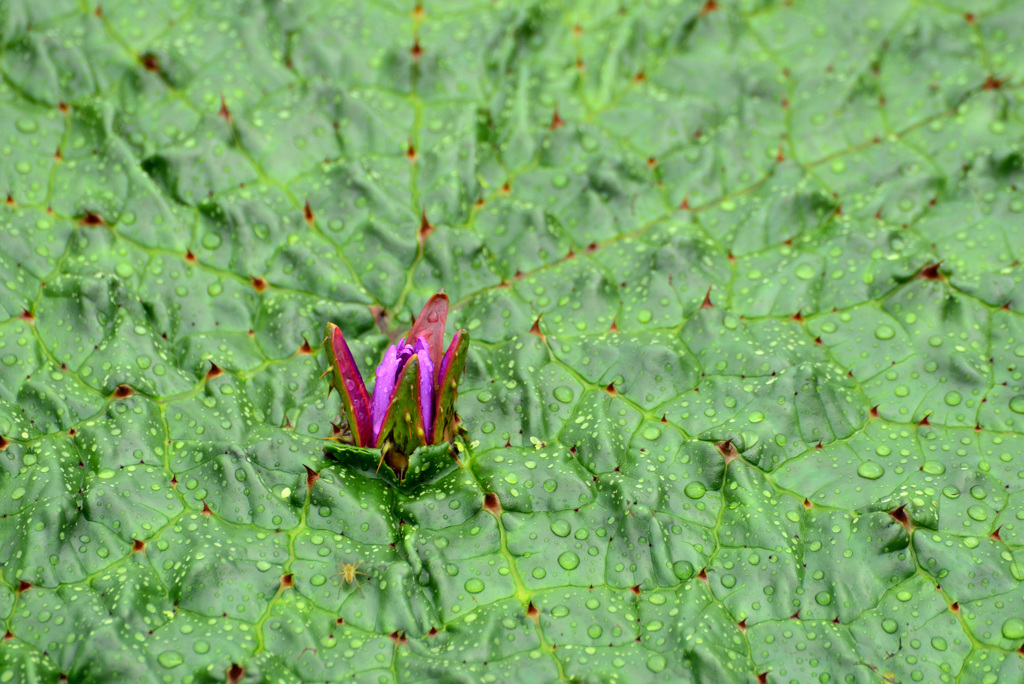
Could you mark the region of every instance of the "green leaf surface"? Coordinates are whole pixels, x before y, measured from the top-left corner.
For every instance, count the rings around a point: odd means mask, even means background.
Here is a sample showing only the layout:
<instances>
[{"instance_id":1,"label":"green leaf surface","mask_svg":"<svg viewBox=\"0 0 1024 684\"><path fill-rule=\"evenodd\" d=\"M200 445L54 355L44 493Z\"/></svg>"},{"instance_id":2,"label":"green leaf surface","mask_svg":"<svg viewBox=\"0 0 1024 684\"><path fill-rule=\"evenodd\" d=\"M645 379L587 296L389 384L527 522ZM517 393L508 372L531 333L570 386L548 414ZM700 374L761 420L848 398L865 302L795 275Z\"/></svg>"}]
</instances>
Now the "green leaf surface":
<instances>
[{"instance_id":1,"label":"green leaf surface","mask_svg":"<svg viewBox=\"0 0 1024 684\"><path fill-rule=\"evenodd\" d=\"M625 682L1013 682L1024 678L1024 101L1024 4L1013 0L681 0L677 2L275 1L0 0L0 620L0 682ZM442 287L452 300L448 330L471 335L456 407L468 440L457 464L442 445L416 453L406 481L375 471L376 451L331 446L342 405L328 390L324 324L339 325L366 379L388 346Z\"/></svg>"}]
</instances>

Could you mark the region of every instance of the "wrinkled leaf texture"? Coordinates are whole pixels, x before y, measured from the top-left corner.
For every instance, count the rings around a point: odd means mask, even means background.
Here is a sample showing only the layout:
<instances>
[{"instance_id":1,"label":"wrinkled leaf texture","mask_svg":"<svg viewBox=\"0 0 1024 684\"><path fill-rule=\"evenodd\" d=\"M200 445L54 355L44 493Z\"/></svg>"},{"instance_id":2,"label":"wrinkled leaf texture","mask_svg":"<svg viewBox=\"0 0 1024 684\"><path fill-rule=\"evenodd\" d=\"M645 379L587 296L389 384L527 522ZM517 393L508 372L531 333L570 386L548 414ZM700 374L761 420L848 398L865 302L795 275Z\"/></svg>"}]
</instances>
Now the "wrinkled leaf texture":
<instances>
[{"instance_id":1,"label":"wrinkled leaf texture","mask_svg":"<svg viewBox=\"0 0 1024 684\"><path fill-rule=\"evenodd\" d=\"M634 2L381 2L3 0L0 5L0 603L2 681L149 682L259 681L754 682L1006 682L1024 679L1024 339L1023 4L1014 0L706 0ZM323 324L339 324L365 377L430 295L443 287L454 302L449 329L467 328L473 340L457 406L470 442L461 467L425 468L415 486L399 488L369 468L324 457L340 405L326 390Z\"/></svg>"}]
</instances>

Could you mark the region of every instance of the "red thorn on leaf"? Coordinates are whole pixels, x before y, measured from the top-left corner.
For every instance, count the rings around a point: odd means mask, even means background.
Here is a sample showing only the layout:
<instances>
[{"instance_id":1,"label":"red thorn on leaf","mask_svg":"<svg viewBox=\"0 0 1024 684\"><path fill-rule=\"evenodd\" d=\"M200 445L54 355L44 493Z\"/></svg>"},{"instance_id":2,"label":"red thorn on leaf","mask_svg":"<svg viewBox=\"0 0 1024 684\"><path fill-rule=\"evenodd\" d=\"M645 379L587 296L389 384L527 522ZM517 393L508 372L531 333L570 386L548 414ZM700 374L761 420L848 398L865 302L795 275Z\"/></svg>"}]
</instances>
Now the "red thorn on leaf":
<instances>
[{"instance_id":1,"label":"red thorn on leaf","mask_svg":"<svg viewBox=\"0 0 1024 684\"><path fill-rule=\"evenodd\" d=\"M818 345L824 346L824 344L820 336L819 336L815 338L814 343Z\"/></svg>"},{"instance_id":2,"label":"red thorn on leaf","mask_svg":"<svg viewBox=\"0 0 1024 684\"><path fill-rule=\"evenodd\" d=\"M745 618L738 623L737 622L737 626L744 634L747 630L747 626Z\"/></svg>"},{"instance_id":3,"label":"red thorn on leaf","mask_svg":"<svg viewBox=\"0 0 1024 684\"><path fill-rule=\"evenodd\" d=\"M564 125L565 121L560 117L559 112L557 106L553 113L549 128L552 131L556 130Z\"/></svg>"},{"instance_id":4,"label":"red thorn on leaf","mask_svg":"<svg viewBox=\"0 0 1024 684\"><path fill-rule=\"evenodd\" d=\"M24 321L29 324L34 324L36 317L28 310L23 308L22 313L18 315L18 318Z\"/></svg>"},{"instance_id":5,"label":"red thorn on leaf","mask_svg":"<svg viewBox=\"0 0 1024 684\"><path fill-rule=\"evenodd\" d=\"M769 672L765 672L763 673L757 674L757 684L768 684L768 676Z\"/></svg>"},{"instance_id":6,"label":"red thorn on leaf","mask_svg":"<svg viewBox=\"0 0 1024 684\"><path fill-rule=\"evenodd\" d=\"M243 666L233 662L227 671L226 684L239 684L239 683L245 675L245 669Z\"/></svg>"},{"instance_id":7,"label":"red thorn on leaf","mask_svg":"<svg viewBox=\"0 0 1024 684\"><path fill-rule=\"evenodd\" d=\"M798 620L798 621L802 619L800 615L800 611L799 609L792 615L791 615L789 619L794 620Z\"/></svg>"},{"instance_id":8,"label":"red thorn on leaf","mask_svg":"<svg viewBox=\"0 0 1024 684\"><path fill-rule=\"evenodd\" d=\"M170 483L172 487L172 488L176 488L178 483L176 476L172 476Z\"/></svg>"},{"instance_id":9,"label":"red thorn on leaf","mask_svg":"<svg viewBox=\"0 0 1024 684\"><path fill-rule=\"evenodd\" d=\"M907 530L911 530L913 526L905 511L905 505L901 505L899 508L889 511L889 515L897 522L904 526Z\"/></svg>"},{"instance_id":10,"label":"red thorn on leaf","mask_svg":"<svg viewBox=\"0 0 1024 684\"><path fill-rule=\"evenodd\" d=\"M918 422L918 426L930 426L931 424L929 420L930 413L926 415Z\"/></svg>"},{"instance_id":11,"label":"red thorn on leaf","mask_svg":"<svg viewBox=\"0 0 1024 684\"><path fill-rule=\"evenodd\" d=\"M485 202L481 194L475 202L474 205L477 208L483 207L485 204Z\"/></svg>"},{"instance_id":12,"label":"red thorn on leaf","mask_svg":"<svg viewBox=\"0 0 1024 684\"><path fill-rule=\"evenodd\" d=\"M19 594L24 592L34 587L30 582L24 580L20 580L17 590Z\"/></svg>"},{"instance_id":13,"label":"red thorn on leaf","mask_svg":"<svg viewBox=\"0 0 1024 684\"><path fill-rule=\"evenodd\" d=\"M539 323L543 314L540 314L534 322L529 331L529 333L540 337L542 341L546 341L546 336L542 333L540 328Z\"/></svg>"},{"instance_id":14,"label":"red thorn on leaf","mask_svg":"<svg viewBox=\"0 0 1024 684\"><path fill-rule=\"evenodd\" d=\"M133 539L132 553L144 552L146 547L146 542L138 539Z\"/></svg>"},{"instance_id":15,"label":"red thorn on leaf","mask_svg":"<svg viewBox=\"0 0 1024 684\"><path fill-rule=\"evenodd\" d=\"M528 605L526 613L529 618L535 622L538 622L539 618L539 611L534 605L531 600Z\"/></svg>"},{"instance_id":16,"label":"red thorn on leaf","mask_svg":"<svg viewBox=\"0 0 1024 684\"><path fill-rule=\"evenodd\" d=\"M101 227L107 225L104 219L99 215L90 211L84 214L80 221L81 225L92 227Z\"/></svg>"},{"instance_id":17,"label":"red thorn on leaf","mask_svg":"<svg viewBox=\"0 0 1024 684\"><path fill-rule=\"evenodd\" d=\"M713 304L710 297L711 287L709 287L703 300L703 302L700 307L700 309L708 309L713 308Z\"/></svg>"},{"instance_id":18,"label":"red thorn on leaf","mask_svg":"<svg viewBox=\"0 0 1024 684\"><path fill-rule=\"evenodd\" d=\"M64 156L63 156L59 146L58 146L55 151L54 155L54 159L59 162L64 160Z\"/></svg>"},{"instance_id":19,"label":"red thorn on leaf","mask_svg":"<svg viewBox=\"0 0 1024 684\"><path fill-rule=\"evenodd\" d=\"M660 421L661 423L666 424L668 423L667 418L667 414L663 414L663 415Z\"/></svg>"},{"instance_id":20,"label":"red thorn on leaf","mask_svg":"<svg viewBox=\"0 0 1024 684\"><path fill-rule=\"evenodd\" d=\"M418 62L422 55L423 51L418 39L418 37L414 42L413 46L410 49L410 55L414 62Z\"/></svg>"},{"instance_id":21,"label":"red thorn on leaf","mask_svg":"<svg viewBox=\"0 0 1024 684\"><path fill-rule=\"evenodd\" d=\"M434 230L434 226L429 222L426 216L425 209L421 209L421 223L418 230L418 238L421 244L425 243L426 239L431 235Z\"/></svg>"},{"instance_id":22,"label":"red thorn on leaf","mask_svg":"<svg viewBox=\"0 0 1024 684\"><path fill-rule=\"evenodd\" d=\"M710 13L719 9L719 6L716 0L706 0L700 12L701 16L705 16Z\"/></svg>"},{"instance_id":23,"label":"red thorn on leaf","mask_svg":"<svg viewBox=\"0 0 1024 684\"><path fill-rule=\"evenodd\" d=\"M731 439L715 443L716 448L723 458L726 464L727 464L741 457Z\"/></svg>"},{"instance_id":24,"label":"red thorn on leaf","mask_svg":"<svg viewBox=\"0 0 1024 684\"><path fill-rule=\"evenodd\" d=\"M289 573L282 576L280 582L280 587L283 589L292 588L294 585L293 573Z\"/></svg>"},{"instance_id":25,"label":"red thorn on leaf","mask_svg":"<svg viewBox=\"0 0 1024 684\"><path fill-rule=\"evenodd\" d=\"M429 631L427 635L428 637L432 637L436 636L439 632L436 627L432 627Z\"/></svg>"},{"instance_id":26,"label":"red thorn on leaf","mask_svg":"<svg viewBox=\"0 0 1024 684\"><path fill-rule=\"evenodd\" d=\"M972 13L965 13L964 18L967 22L971 24L975 24L976 22L976 16Z\"/></svg>"},{"instance_id":27,"label":"red thorn on leaf","mask_svg":"<svg viewBox=\"0 0 1024 684\"><path fill-rule=\"evenodd\" d=\"M484 496L483 505L484 509L496 516L501 512L501 505L497 494L488 491Z\"/></svg>"},{"instance_id":28,"label":"red thorn on leaf","mask_svg":"<svg viewBox=\"0 0 1024 684\"><path fill-rule=\"evenodd\" d=\"M1012 302L1012 300L1009 300L1000 307L1003 310L1009 311L1011 310L1010 305Z\"/></svg>"},{"instance_id":29,"label":"red thorn on leaf","mask_svg":"<svg viewBox=\"0 0 1024 684\"><path fill-rule=\"evenodd\" d=\"M791 316L791 320L795 321L796 322L804 322L804 318L802 315L801 311L797 312Z\"/></svg>"},{"instance_id":30,"label":"red thorn on leaf","mask_svg":"<svg viewBox=\"0 0 1024 684\"><path fill-rule=\"evenodd\" d=\"M997 541L1002 541L1002 539L1000 535L1000 531L1002 526L1001 524L993 533L989 535L990 538Z\"/></svg>"},{"instance_id":31,"label":"red thorn on leaf","mask_svg":"<svg viewBox=\"0 0 1024 684\"><path fill-rule=\"evenodd\" d=\"M221 104L220 108L218 112L218 116L223 119L229 123L232 123L232 116L227 105L223 94L221 94Z\"/></svg>"},{"instance_id":32,"label":"red thorn on leaf","mask_svg":"<svg viewBox=\"0 0 1024 684\"><path fill-rule=\"evenodd\" d=\"M780 144L777 151L776 162L780 163L784 162L786 158L785 159L784 150L782 144Z\"/></svg>"},{"instance_id":33,"label":"red thorn on leaf","mask_svg":"<svg viewBox=\"0 0 1024 684\"><path fill-rule=\"evenodd\" d=\"M819 439L819 442L815 445L814 449L818 450L822 450L823 448L823 441Z\"/></svg>"},{"instance_id":34,"label":"red thorn on leaf","mask_svg":"<svg viewBox=\"0 0 1024 684\"><path fill-rule=\"evenodd\" d=\"M407 146L406 157L409 163L415 163L418 157L416 149L411 140L410 139Z\"/></svg>"},{"instance_id":35,"label":"red thorn on leaf","mask_svg":"<svg viewBox=\"0 0 1024 684\"><path fill-rule=\"evenodd\" d=\"M297 352L300 355L312 355L312 348L307 340L303 336L304 343L300 347Z\"/></svg>"},{"instance_id":36,"label":"red thorn on leaf","mask_svg":"<svg viewBox=\"0 0 1024 684\"><path fill-rule=\"evenodd\" d=\"M251 286L258 292L263 292L267 287L267 282L264 278L256 276L251 276Z\"/></svg>"},{"instance_id":37,"label":"red thorn on leaf","mask_svg":"<svg viewBox=\"0 0 1024 684\"><path fill-rule=\"evenodd\" d=\"M307 489L311 490L316 481L320 478L319 474L311 469L308 465L303 465L307 473Z\"/></svg>"},{"instance_id":38,"label":"red thorn on leaf","mask_svg":"<svg viewBox=\"0 0 1024 684\"><path fill-rule=\"evenodd\" d=\"M130 397L134 394L133 388L126 384L121 384L116 387L113 396L117 399L124 399Z\"/></svg>"},{"instance_id":39,"label":"red thorn on leaf","mask_svg":"<svg viewBox=\"0 0 1024 684\"><path fill-rule=\"evenodd\" d=\"M691 208L688 199L688 195L683 197L684 198L678 207L679 210L688 210Z\"/></svg>"},{"instance_id":40,"label":"red thorn on leaf","mask_svg":"<svg viewBox=\"0 0 1024 684\"><path fill-rule=\"evenodd\" d=\"M808 500L810 499L805 498L803 502L805 509L809 509L813 507L813 504Z\"/></svg>"},{"instance_id":41,"label":"red thorn on leaf","mask_svg":"<svg viewBox=\"0 0 1024 684\"><path fill-rule=\"evenodd\" d=\"M187 263L192 264L197 264L197 259L194 253L189 249L188 249L184 258Z\"/></svg>"},{"instance_id":42,"label":"red thorn on leaf","mask_svg":"<svg viewBox=\"0 0 1024 684\"><path fill-rule=\"evenodd\" d=\"M871 408L869 412L869 416L872 418L878 418L879 416L878 409L878 405L876 405Z\"/></svg>"},{"instance_id":43,"label":"red thorn on leaf","mask_svg":"<svg viewBox=\"0 0 1024 684\"><path fill-rule=\"evenodd\" d=\"M15 638L12 632L6 630L5 634L2 639L4 641L9 641Z\"/></svg>"},{"instance_id":44,"label":"red thorn on leaf","mask_svg":"<svg viewBox=\"0 0 1024 684\"><path fill-rule=\"evenodd\" d=\"M407 645L408 640L404 632L401 632L396 630L389 635L389 638L393 641L396 646Z\"/></svg>"},{"instance_id":45,"label":"red thorn on leaf","mask_svg":"<svg viewBox=\"0 0 1024 684\"><path fill-rule=\"evenodd\" d=\"M590 242L585 249L586 253L591 254L597 251L600 248L596 242Z\"/></svg>"},{"instance_id":46,"label":"red thorn on leaf","mask_svg":"<svg viewBox=\"0 0 1024 684\"><path fill-rule=\"evenodd\" d=\"M642 83L646 81L646 77L645 73L642 69L633 77L633 81L637 83Z\"/></svg>"},{"instance_id":47,"label":"red thorn on leaf","mask_svg":"<svg viewBox=\"0 0 1024 684\"><path fill-rule=\"evenodd\" d=\"M656 168L658 164L656 158L652 156L647 158L646 162L648 167L652 169Z\"/></svg>"},{"instance_id":48,"label":"red thorn on leaf","mask_svg":"<svg viewBox=\"0 0 1024 684\"><path fill-rule=\"evenodd\" d=\"M946 277L941 272L939 267L944 262L940 261L923 267L922 267L915 277L918 279L931 280L940 280L945 281Z\"/></svg>"},{"instance_id":49,"label":"red thorn on leaf","mask_svg":"<svg viewBox=\"0 0 1024 684\"><path fill-rule=\"evenodd\" d=\"M698 573L697 578L705 583L709 583L708 576L706 572L706 568L704 568Z\"/></svg>"},{"instance_id":50,"label":"red thorn on leaf","mask_svg":"<svg viewBox=\"0 0 1024 684\"><path fill-rule=\"evenodd\" d=\"M204 499L203 502L203 507L202 514L205 516L210 517L213 513Z\"/></svg>"},{"instance_id":51,"label":"red thorn on leaf","mask_svg":"<svg viewBox=\"0 0 1024 684\"><path fill-rule=\"evenodd\" d=\"M617 396L618 392L614 385L614 382L611 382L604 388L607 393L612 396Z\"/></svg>"},{"instance_id":52,"label":"red thorn on leaf","mask_svg":"<svg viewBox=\"0 0 1024 684\"><path fill-rule=\"evenodd\" d=\"M983 85L983 90L996 90L1001 88L1004 83L1005 83L1006 79L1000 79L990 74Z\"/></svg>"},{"instance_id":53,"label":"red thorn on leaf","mask_svg":"<svg viewBox=\"0 0 1024 684\"><path fill-rule=\"evenodd\" d=\"M139 61L146 70L152 72L156 72L160 70L159 61L157 57L149 52L139 56Z\"/></svg>"},{"instance_id":54,"label":"red thorn on leaf","mask_svg":"<svg viewBox=\"0 0 1024 684\"><path fill-rule=\"evenodd\" d=\"M609 329L608 332L619 332L619 328L617 326L616 320L614 317L613 320Z\"/></svg>"},{"instance_id":55,"label":"red thorn on leaf","mask_svg":"<svg viewBox=\"0 0 1024 684\"><path fill-rule=\"evenodd\" d=\"M207 381L218 377L223 374L223 370L213 362L210 362L210 368L207 372L205 377Z\"/></svg>"},{"instance_id":56,"label":"red thorn on leaf","mask_svg":"<svg viewBox=\"0 0 1024 684\"><path fill-rule=\"evenodd\" d=\"M10 442L2 435L0 435L0 451L3 451L9 446Z\"/></svg>"},{"instance_id":57,"label":"red thorn on leaf","mask_svg":"<svg viewBox=\"0 0 1024 684\"><path fill-rule=\"evenodd\" d=\"M736 263L736 259L730 249L727 254L727 258L730 263Z\"/></svg>"},{"instance_id":58,"label":"red thorn on leaf","mask_svg":"<svg viewBox=\"0 0 1024 684\"><path fill-rule=\"evenodd\" d=\"M6 195L5 204L8 206L13 206L15 205L15 201L12 196L8 192Z\"/></svg>"},{"instance_id":59,"label":"red thorn on leaf","mask_svg":"<svg viewBox=\"0 0 1024 684\"><path fill-rule=\"evenodd\" d=\"M305 221L309 224L314 224L314 214L311 208L308 198L305 202L303 212Z\"/></svg>"},{"instance_id":60,"label":"red thorn on leaf","mask_svg":"<svg viewBox=\"0 0 1024 684\"><path fill-rule=\"evenodd\" d=\"M639 585L637 584L638 585L634 585L630 588L633 593L637 596L641 595L641 590Z\"/></svg>"},{"instance_id":61,"label":"red thorn on leaf","mask_svg":"<svg viewBox=\"0 0 1024 684\"><path fill-rule=\"evenodd\" d=\"M504 448L511 448L511 445L510 438L507 438L506 443L504 446Z\"/></svg>"}]
</instances>

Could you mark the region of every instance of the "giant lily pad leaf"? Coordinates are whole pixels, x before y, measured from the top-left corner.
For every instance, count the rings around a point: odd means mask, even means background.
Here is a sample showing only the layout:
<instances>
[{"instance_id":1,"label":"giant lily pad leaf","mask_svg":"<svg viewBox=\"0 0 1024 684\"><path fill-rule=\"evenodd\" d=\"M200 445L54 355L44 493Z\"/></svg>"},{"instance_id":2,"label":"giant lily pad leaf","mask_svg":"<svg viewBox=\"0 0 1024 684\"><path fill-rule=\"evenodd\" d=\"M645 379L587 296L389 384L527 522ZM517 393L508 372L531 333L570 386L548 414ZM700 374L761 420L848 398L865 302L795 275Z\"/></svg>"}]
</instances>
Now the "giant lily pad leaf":
<instances>
[{"instance_id":1,"label":"giant lily pad leaf","mask_svg":"<svg viewBox=\"0 0 1024 684\"><path fill-rule=\"evenodd\" d=\"M0 0L0 682L428 682L563 683L1023 682L1024 669L1024 4L1018 0L649 0L244 1Z\"/></svg>"}]
</instances>

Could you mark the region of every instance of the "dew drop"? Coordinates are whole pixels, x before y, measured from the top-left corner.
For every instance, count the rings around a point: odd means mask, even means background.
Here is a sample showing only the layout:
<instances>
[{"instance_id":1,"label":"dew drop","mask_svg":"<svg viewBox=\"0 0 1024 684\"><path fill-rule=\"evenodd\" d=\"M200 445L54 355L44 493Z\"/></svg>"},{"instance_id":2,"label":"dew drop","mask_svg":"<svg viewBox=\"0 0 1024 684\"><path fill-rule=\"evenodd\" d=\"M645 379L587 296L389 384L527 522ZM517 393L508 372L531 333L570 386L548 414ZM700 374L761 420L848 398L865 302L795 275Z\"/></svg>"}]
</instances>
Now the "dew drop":
<instances>
[{"instance_id":1,"label":"dew drop","mask_svg":"<svg viewBox=\"0 0 1024 684\"><path fill-rule=\"evenodd\" d=\"M857 473L860 477L871 480L878 480L884 473L884 468L880 465L872 461L868 461L861 464L857 469Z\"/></svg>"},{"instance_id":2,"label":"dew drop","mask_svg":"<svg viewBox=\"0 0 1024 684\"><path fill-rule=\"evenodd\" d=\"M659 654L654 654L649 657L646 663L647 668L652 672L659 673L664 670L667 665L667 661L665 657Z\"/></svg>"},{"instance_id":3,"label":"dew drop","mask_svg":"<svg viewBox=\"0 0 1024 684\"><path fill-rule=\"evenodd\" d=\"M562 403L569 404L574 398L574 392L569 386L559 386L554 388L553 393L555 399Z\"/></svg>"},{"instance_id":4,"label":"dew drop","mask_svg":"<svg viewBox=\"0 0 1024 684\"><path fill-rule=\"evenodd\" d=\"M569 535L571 531L570 523L564 520L559 519L552 522L550 526L552 533L559 537L565 537Z\"/></svg>"},{"instance_id":5,"label":"dew drop","mask_svg":"<svg viewBox=\"0 0 1024 684\"><path fill-rule=\"evenodd\" d=\"M561 567L566 570L572 570L578 567L580 562L579 556L575 553L571 551L566 551L558 556L558 562Z\"/></svg>"},{"instance_id":6,"label":"dew drop","mask_svg":"<svg viewBox=\"0 0 1024 684\"><path fill-rule=\"evenodd\" d=\"M170 669L181 665L184 661L183 655L175 651L165 651L158 656L158 662L164 667Z\"/></svg>"},{"instance_id":7,"label":"dew drop","mask_svg":"<svg viewBox=\"0 0 1024 684\"><path fill-rule=\"evenodd\" d=\"M695 481L688 484L684 489L684 494L691 499L699 499L703 497L706 492L706 486L701 482Z\"/></svg>"},{"instance_id":8,"label":"dew drop","mask_svg":"<svg viewBox=\"0 0 1024 684\"><path fill-rule=\"evenodd\" d=\"M967 513L970 518L976 521L981 522L985 521L988 517L988 511L984 506L978 505L974 505L967 508Z\"/></svg>"},{"instance_id":9,"label":"dew drop","mask_svg":"<svg viewBox=\"0 0 1024 684\"><path fill-rule=\"evenodd\" d=\"M884 324L877 327L874 333L875 337L880 340L888 340L893 338L895 334L894 328L888 325Z\"/></svg>"},{"instance_id":10,"label":"dew drop","mask_svg":"<svg viewBox=\"0 0 1024 684\"><path fill-rule=\"evenodd\" d=\"M1015 617L1005 620L1002 626L1002 634L1004 638L1015 641L1024 638L1024 620Z\"/></svg>"}]
</instances>

